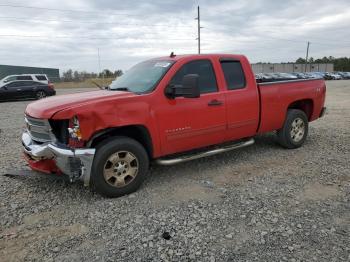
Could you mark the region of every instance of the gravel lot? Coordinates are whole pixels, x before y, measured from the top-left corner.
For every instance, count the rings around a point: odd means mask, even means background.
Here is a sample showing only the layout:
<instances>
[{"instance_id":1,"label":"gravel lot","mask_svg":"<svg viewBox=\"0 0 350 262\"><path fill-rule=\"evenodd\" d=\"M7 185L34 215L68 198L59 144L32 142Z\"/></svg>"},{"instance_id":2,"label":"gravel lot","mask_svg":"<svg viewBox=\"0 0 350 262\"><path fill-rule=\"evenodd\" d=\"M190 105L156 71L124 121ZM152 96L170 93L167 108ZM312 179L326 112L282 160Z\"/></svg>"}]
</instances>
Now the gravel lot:
<instances>
[{"instance_id":1,"label":"gravel lot","mask_svg":"<svg viewBox=\"0 0 350 262\"><path fill-rule=\"evenodd\" d=\"M273 133L257 137L255 145L235 151L170 167L153 166L149 177L137 193L117 199L107 199L89 191L80 184L70 184L38 174L28 177L12 177L0 176L0 261L350 261L350 81L328 81L327 100L328 114L318 121L311 123L309 137L305 145L301 149L285 150L277 145ZM0 174L28 169L22 159L20 137L23 124L23 112L28 102L0 103ZM67 91L58 90L58 93L79 91L71 89Z\"/></svg>"}]
</instances>

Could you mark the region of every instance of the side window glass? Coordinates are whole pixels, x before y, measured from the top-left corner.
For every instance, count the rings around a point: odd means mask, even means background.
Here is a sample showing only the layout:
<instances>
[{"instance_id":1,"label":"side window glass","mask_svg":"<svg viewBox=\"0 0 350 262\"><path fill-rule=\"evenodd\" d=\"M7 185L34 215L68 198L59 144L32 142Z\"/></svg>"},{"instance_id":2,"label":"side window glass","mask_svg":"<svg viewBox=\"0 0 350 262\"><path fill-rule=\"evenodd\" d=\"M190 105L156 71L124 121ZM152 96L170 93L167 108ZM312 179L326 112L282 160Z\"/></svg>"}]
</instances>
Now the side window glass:
<instances>
[{"instance_id":1,"label":"side window glass","mask_svg":"<svg viewBox=\"0 0 350 262\"><path fill-rule=\"evenodd\" d=\"M33 80L31 76L17 76L17 80Z\"/></svg>"},{"instance_id":2,"label":"side window glass","mask_svg":"<svg viewBox=\"0 0 350 262\"><path fill-rule=\"evenodd\" d=\"M6 82L10 82L16 80L17 77L15 76L10 76L12 77L8 77L4 80L5 84Z\"/></svg>"},{"instance_id":3,"label":"side window glass","mask_svg":"<svg viewBox=\"0 0 350 262\"><path fill-rule=\"evenodd\" d=\"M7 85L8 88L14 88L19 86L19 82L17 81L18 82L13 82Z\"/></svg>"},{"instance_id":4,"label":"side window glass","mask_svg":"<svg viewBox=\"0 0 350 262\"><path fill-rule=\"evenodd\" d=\"M179 70L174 76L170 82L170 84L177 85L181 85L183 77L188 74L198 74L199 78L199 86L201 94L215 92L217 92L218 89L215 75L214 70L210 61L208 60L196 60L198 61L193 61L186 64L182 66Z\"/></svg>"},{"instance_id":5,"label":"side window glass","mask_svg":"<svg viewBox=\"0 0 350 262\"><path fill-rule=\"evenodd\" d=\"M221 65L225 78L227 86L229 90L241 89L245 87L246 83L246 81L244 73L240 62L238 61L221 61Z\"/></svg>"},{"instance_id":6,"label":"side window glass","mask_svg":"<svg viewBox=\"0 0 350 262\"><path fill-rule=\"evenodd\" d=\"M42 75L36 75L37 80L42 81L43 81L47 80L46 76Z\"/></svg>"}]
</instances>

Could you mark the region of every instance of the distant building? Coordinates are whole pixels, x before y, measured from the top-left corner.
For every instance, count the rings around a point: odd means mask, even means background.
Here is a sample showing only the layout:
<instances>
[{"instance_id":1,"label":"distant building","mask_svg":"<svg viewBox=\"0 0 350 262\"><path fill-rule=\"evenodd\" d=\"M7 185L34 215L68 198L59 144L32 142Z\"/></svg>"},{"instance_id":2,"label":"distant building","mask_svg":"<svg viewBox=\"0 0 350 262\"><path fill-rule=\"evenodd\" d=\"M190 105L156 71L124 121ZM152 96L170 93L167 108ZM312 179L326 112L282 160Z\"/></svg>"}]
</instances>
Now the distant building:
<instances>
[{"instance_id":1,"label":"distant building","mask_svg":"<svg viewBox=\"0 0 350 262\"><path fill-rule=\"evenodd\" d=\"M0 79L1 79L9 75L24 74L46 74L50 80L51 82L55 82L59 81L60 78L59 73L59 69L51 68L30 67L24 66L3 65L0 65Z\"/></svg>"},{"instance_id":2,"label":"distant building","mask_svg":"<svg viewBox=\"0 0 350 262\"><path fill-rule=\"evenodd\" d=\"M334 70L334 65L330 63L328 64L318 64L314 63L305 65L306 64L286 63L259 63L257 64L252 64L252 68L255 74L256 73L268 73L279 72L283 73L298 72L333 72ZM305 67L306 65L306 69L305 71Z\"/></svg>"}]
</instances>

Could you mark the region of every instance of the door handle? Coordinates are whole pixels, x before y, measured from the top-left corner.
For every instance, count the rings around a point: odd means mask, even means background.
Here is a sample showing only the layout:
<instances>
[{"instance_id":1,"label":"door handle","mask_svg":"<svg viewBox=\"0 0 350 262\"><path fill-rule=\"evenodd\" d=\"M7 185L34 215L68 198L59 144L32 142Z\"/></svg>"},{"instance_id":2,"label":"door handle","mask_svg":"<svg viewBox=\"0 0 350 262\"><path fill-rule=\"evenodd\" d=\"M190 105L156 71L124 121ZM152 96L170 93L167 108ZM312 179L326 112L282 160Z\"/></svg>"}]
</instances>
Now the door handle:
<instances>
[{"instance_id":1,"label":"door handle","mask_svg":"<svg viewBox=\"0 0 350 262\"><path fill-rule=\"evenodd\" d=\"M215 99L213 100L211 100L208 104L208 106L219 106L223 104L223 102Z\"/></svg>"}]
</instances>

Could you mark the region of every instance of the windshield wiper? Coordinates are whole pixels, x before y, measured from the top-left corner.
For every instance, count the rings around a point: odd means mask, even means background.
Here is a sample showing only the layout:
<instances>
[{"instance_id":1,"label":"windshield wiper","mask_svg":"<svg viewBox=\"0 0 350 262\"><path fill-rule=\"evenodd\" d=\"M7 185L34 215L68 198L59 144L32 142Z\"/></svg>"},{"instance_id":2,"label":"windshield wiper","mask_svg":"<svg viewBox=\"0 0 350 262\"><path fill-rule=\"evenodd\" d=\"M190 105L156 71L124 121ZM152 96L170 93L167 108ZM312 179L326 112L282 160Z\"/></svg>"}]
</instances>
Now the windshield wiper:
<instances>
[{"instance_id":1,"label":"windshield wiper","mask_svg":"<svg viewBox=\"0 0 350 262\"><path fill-rule=\"evenodd\" d=\"M110 90L120 91L133 92L127 87L120 87L116 88L110 88Z\"/></svg>"}]
</instances>

